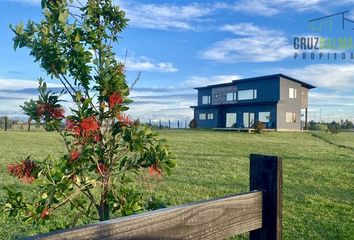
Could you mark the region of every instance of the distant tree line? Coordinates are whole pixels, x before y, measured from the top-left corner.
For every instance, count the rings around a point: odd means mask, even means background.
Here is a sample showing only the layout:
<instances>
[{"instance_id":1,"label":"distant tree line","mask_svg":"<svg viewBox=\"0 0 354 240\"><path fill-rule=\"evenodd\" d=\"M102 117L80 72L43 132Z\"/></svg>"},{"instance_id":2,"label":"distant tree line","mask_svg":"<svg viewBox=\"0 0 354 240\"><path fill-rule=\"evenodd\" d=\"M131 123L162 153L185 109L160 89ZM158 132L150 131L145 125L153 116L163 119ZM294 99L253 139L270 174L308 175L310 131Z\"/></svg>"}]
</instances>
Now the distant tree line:
<instances>
[{"instance_id":1,"label":"distant tree line","mask_svg":"<svg viewBox=\"0 0 354 240\"><path fill-rule=\"evenodd\" d=\"M333 134L339 133L339 132L343 130L347 130L354 129L354 125L353 122L352 122L347 119L346 121L342 120L339 122L333 121L329 123L319 122L314 122L313 120L308 123L308 129L311 130L317 130L329 132Z\"/></svg>"}]
</instances>

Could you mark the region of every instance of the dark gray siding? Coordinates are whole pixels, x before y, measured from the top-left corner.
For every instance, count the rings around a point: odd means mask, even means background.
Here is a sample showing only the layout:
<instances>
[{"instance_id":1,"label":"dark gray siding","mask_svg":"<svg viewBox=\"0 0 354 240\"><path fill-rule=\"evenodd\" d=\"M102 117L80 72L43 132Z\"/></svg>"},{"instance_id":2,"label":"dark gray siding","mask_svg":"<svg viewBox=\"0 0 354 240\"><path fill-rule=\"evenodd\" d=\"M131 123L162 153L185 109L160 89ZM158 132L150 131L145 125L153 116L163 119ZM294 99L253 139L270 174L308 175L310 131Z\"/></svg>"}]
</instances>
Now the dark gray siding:
<instances>
[{"instance_id":1,"label":"dark gray siding","mask_svg":"<svg viewBox=\"0 0 354 240\"><path fill-rule=\"evenodd\" d=\"M218 87L212 88L212 104L216 105L221 104L230 104L238 102L236 101L226 101L226 99L227 93L232 92L236 92L237 88L236 85L232 85L234 86Z\"/></svg>"}]
</instances>

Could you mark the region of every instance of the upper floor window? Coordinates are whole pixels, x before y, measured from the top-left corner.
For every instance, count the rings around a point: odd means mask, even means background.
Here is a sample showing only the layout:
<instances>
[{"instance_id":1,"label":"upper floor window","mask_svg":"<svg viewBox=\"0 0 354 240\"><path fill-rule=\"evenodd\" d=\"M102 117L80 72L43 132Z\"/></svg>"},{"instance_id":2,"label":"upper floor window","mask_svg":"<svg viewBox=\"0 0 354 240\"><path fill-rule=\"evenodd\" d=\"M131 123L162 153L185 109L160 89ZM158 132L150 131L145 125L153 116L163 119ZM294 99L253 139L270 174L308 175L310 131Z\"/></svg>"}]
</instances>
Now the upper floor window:
<instances>
[{"instance_id":1,"label":"upper floor window","mask_svg":"<svg viewBox=\"0 0 354 240\"><path fill-rule=\"evenodd\" d=\"M297 89L293 88L289 88L289 98L293 99L296 98L297 98Z\"/></svg>"},{"instance_id":2,"label":"upper floor window","mask_svg":"<svg viewBox=\"0 0 354 240\"><path fill-rule=\"evenodd\" d=\"M209 96L202 96L202 104L210 104L211 102L211 97Z\"/></svg>"},{"instance_id":3,"label":"upper floor window","mask_svg":"<svg viewBox=\"0 0 354 240\"><path fill-rule=\"evenodd\" d=\"M229 92L228 94L227 92L226 99L228 101L235 101L236 99L236 92Z\"/></svg>"},{"instance_id":4,"label":"upper floor window","mask_svg":"<svg viewBox=\"0 0 354 240\"><path fill-rule=\"evenodd\" d=\"M252 89L248 90L242 90L238 91L238 100L243 100L256 99L257 97L257 89Z\"/></svg>"}]
</instances>

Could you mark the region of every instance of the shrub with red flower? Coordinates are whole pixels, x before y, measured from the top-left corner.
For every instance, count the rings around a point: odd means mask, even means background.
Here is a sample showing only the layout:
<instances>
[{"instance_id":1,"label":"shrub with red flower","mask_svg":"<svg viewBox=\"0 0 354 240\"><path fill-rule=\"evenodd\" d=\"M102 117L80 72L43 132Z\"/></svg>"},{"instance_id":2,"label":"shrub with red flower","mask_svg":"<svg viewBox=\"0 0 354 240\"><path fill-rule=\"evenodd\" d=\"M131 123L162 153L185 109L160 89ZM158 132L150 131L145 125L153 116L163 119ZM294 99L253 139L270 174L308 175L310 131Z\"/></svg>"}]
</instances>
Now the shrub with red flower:
<instances>
[{"instance_id":1,"label":"shrub with red flower","mask_svg":"<svg viewBox=\"0 0 354 240\"><path fill-rule=\"evenodd\" d=\"M115 216L129 215L148 207L142 200L149 198L142 196L144 184L136 180L147 171L152 175L168 174L175 165L171 157L167 144L146 126L141 126L124 113L129 109L128 104L132 101L128 98L130 90L125 77L124 64L120 63L112 51L113 47L109 44L117 42L117 36L128 23L119 7L113 5L112 0L85 0L86 6L76 8L73 15L71 5L76 1L59 1L41 0L45 18L39 23L29 22L27 26L13 28L15 48L27 47L48 75L57 80L63 85L63 92L57 93L49 90L43 79L39 79L38 98L25 104L26 114L49 131L56 131L60 134L67 152L60 157L48 157L37 162L27 159L21 163L7 166L10 174L19 178L23 181L29 183L38 178L33 187L35 194L28 198L25 194L9 190L6 201L0 201L0 210L8 212L11 217L20 216L33 223L45 223L61 207L70 205L74 214L79 213L83 223L97 219L103 221ZM60 98L64 93L71 98L71 115L66 116ZM72 15L79 17L78 21L70 21ZM97 19L100 19L100 31L97 31ZM62 126L66 119L66 127Z\"/></svg>"},{"instance_id":2,"label":"shrub with red flower","mask_svg":"<svg viewBox=\"0 0 354 240\"><path fill-rule=\"evenodd\" d=\"M162 172L162 170L158 164L153 164L149 166L149 174L150 176L154 176L155 174L159 177L161 176Z\"/></svg>"},{"instance_id":3,"label":"shrub with red flower","mask_svg":"<svg viewBox=\"0 0 354 240\"><path fill-rule=\"evenodd\" d=\"M119 114L117 117L118 122L122 123L121 124L121 125L128 126L132 126L134 122L128 115L123 114Z\"/></svg>"},{"instance_id":4,"label":"shrub with red flower","mask_svg":"<svg viewBox=\"0 0 354 240\"><path fill-rule=\"evenodd\" d=\"M109 105L110 109L112 109L116 107L116 106L121 104L123 103L123 99L121 95L118 93L117 92L113 93L110 97L109 95Z\"/></svg>"},{"instance_id":5,"label":"shrub with red flower","mask_svg":"<svg viewBox=\"0 0 354 240\"><path fill-rule=\"evenodd\" d=\"M58 108L49 108L49 110L50 116L54 118L55 119L62 119L66 116L64 114L64 109L60 107L56 107Z\"/></svg>"},{"instance_id":6,"label":"shrub with red flower","mask_svg":"<svg viewBox=\"0 0 354 240\"><path fill-rule=\"evenodd\" d=\"M50 210L48 207L45 207L41 213L40 217L43 219L47 218L49 216Z\"/></svg>"},{"instance_id":7,"label":"shrub with red flower","mask_svg":"<svg viewBox=\"0 0 354 240\"><path fill-rule=\"evenodd\" d=\"M12 175L20 179L25 183L32 183L36 178L36 176L34 174L37 167L36 163L28 158L19 163L15 164L9 164L7 167L8 172Z\"/></svg>"},{"instance_id":8,"label":"shrub with red flower","mask_svg":"<svg viewBox=\"0 0 354 240\"><path fill-rule=\"evenodd\" d=\"M74 162L75 161L80 157L80 152L77 150L72 150L74 151L70 152L70 162Z\"/></svg>"}]
</instances>

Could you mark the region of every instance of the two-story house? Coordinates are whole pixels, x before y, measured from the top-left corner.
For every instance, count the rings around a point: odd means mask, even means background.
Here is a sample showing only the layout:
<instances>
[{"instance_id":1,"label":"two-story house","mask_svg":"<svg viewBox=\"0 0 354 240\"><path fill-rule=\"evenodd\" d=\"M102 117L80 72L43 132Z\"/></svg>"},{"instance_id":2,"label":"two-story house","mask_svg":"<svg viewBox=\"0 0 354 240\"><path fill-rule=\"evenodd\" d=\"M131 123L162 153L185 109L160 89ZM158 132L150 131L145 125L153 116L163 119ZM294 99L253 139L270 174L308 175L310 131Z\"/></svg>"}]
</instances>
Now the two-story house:
<instances>
[{"instance_id":1,"label":"two-story house","mask_svg":"<svg viewBox=\"0 0 354 240\"><path fill-rule=\"evenodd\" d=\"M301 130L301 112L303 111L306 127L307 121L308 95L309 90L316 87L283 74L272 75L243 79L231 81L233 82L194 88L198 90L198 106L191 106L194 110L194 117L198 124L198 128L253 128L257 121L263 122L267 128L279 130Z\"/></svg>"}]
</instances>

